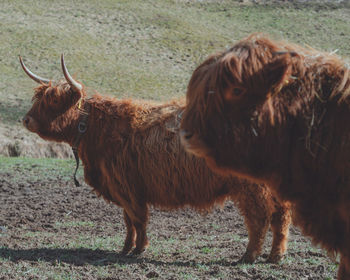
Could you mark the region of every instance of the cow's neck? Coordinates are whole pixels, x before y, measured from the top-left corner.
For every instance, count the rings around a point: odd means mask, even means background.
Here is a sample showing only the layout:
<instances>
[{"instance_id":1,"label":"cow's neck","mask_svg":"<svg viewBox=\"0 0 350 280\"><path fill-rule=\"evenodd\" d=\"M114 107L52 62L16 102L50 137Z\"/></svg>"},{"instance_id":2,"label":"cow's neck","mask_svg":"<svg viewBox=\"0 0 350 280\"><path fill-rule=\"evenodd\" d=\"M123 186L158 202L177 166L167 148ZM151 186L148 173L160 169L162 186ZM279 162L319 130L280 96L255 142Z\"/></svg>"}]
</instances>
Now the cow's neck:
<instances>
[{"instance_id":1,"label":"cow's neck","mask_svg":"<svg viewBox=\"0 0 350 280\"><path fill-rule=\"evenodd\" d=\"M268 113L252 118L246 122L233 124L228 138L222 137L224 142L217 144L216 147L223 147L215 151L217 154L211 157L220 159L216 163L221 169L226 165L227 171L231 170L234 175L261 182L267 183L271 180L275 181L281 173L282 169L285 164L285 160L283 151L288 150L288 146L290 141L289 136L290 128L286 127L290 125L277 120L273 124L270 119L270 114Z\"/></svg>"},{"instance_id":2,"label":"cow's neck","mask_svg":"<svg viewBox=\"0 0 350 280\"><path fill-rule=\"evenodd\" d=\"M82 144L86 147L94 146L94 149L105 148L105 144L103 140L113 136L115 143L123 137L120 135L127 135L130 133L131 121L134 115L135 107L130 100L118 100L97 95L85 101L89 108L87 109L83 103L84 112L88 111L88 116L85 115L76 110L77 113L69 118L70 122L65 127L66 135L69 135L67 142L73 147L78 138L80 137L79 143L78 145ZM84 118L87 124L87 128L86 132L82 133L79 132L79 124Z\"/></svg>"}]
</instances>

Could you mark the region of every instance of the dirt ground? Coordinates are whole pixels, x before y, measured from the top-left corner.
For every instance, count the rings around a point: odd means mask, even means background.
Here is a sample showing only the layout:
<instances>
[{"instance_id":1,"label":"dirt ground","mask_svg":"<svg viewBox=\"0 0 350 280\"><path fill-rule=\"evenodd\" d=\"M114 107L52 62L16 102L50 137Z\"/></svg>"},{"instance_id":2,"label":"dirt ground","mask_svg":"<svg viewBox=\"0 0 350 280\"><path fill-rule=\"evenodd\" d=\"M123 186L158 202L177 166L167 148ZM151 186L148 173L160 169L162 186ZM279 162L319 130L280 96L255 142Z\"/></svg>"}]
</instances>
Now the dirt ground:
<instances>
[{"instance_id":1,"label":"dirt ground","mask_svg":"<svg viewBox=\"0 0 350 280\"><path fill-rule=\"evenodd\" d=\"M337 265L333 264L324 251L315 248L295 228L291 228L288 254L280 264L266 264L265 259L270 249L271 235L267 237L263 254L254 265L244 265L235 263L244 252L248 240L243 220L232 203L228 202L223 209L219 208L207 215L201 215L189 209L171 212L162 212L152 208L148 232L150 243L148 250L139 257L123 257L118 252L122 248L125 231L121 209L104 201L96 196L86 184L78 188L70 181L62 177L39 174L35 175L36 165L31 166L34 171L31 176L26 176L26 171L19 164L15 172L7 173L0 170L0 279L147 279L151 278L164 279L333 279L336 275Z\"/></svg>"}]
</instances>

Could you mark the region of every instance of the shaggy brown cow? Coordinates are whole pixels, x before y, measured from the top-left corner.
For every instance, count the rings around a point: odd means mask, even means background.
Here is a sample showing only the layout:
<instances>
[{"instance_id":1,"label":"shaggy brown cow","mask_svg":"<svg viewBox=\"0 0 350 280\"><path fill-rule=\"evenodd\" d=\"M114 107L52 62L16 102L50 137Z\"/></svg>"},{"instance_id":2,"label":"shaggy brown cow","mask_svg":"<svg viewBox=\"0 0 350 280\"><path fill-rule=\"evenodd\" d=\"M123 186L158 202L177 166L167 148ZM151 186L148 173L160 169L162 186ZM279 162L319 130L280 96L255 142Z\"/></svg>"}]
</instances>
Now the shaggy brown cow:
<instances>
[{"instance_id":1,"label":"shaggy brown cow","mask_svg":"<svg viewBox=\"0 0 350 280\"><path fill-rule=\"evenodd\" d=\"M181 124L181 136L183 144L188 151L206 160L209 166L221 173L234 175L267 184L281 199L293 202L293 213L296 222L305 234L311 236L315 243L319 243L331 253L340 253L341 261L338 273L338 279L350 279L350 127L347 122L350 118L350 66L333 54L328 54L283 42L274 41L258 34L254 34L239 42L228 50L211 56L195 70L188 86L186 107Z\"/></svg>"},{"instance_id":2,"label":"shaggy brown cow","mask_svg":"<svg viewBox=\"0 0 350 280\"><path fill-rule=\"evenodd\" d=\"M234 178L223 178L216 175L207 168L204 161L186 153L181 145L177 130L184 102L173 102L159 105L148 102L137 102L129 100L118 100L97 95L87 100L83 86L72 79L64 65L62 55L62 66L66 81L54 85L49 81L35 75L27 69L21 60L22 67L30 77L41 84L35 91L32 107L23 120L25 127L46 140L65 142L77 148L79 156L84 165L85 180L97 194L123 208L127 232L126 238L122 252L126 254L136 245L133 254L140 254L148 244L146 230L149 214L148 208L152 205L167 210L189 206L201 211L208 211L217 203L222 203L227 199L231 199L235 202L244 216L249 233L249 243L245 254L242 258L242 262L253 262L260 252L266 232L271 223L273 234L273 244L268 261L274 262L279 261L285 252L290 218L288 205L279 205L265 186L256 185ZM82 119L86 121L87 127L81 124Z\"/></svg>"}]
</instances>

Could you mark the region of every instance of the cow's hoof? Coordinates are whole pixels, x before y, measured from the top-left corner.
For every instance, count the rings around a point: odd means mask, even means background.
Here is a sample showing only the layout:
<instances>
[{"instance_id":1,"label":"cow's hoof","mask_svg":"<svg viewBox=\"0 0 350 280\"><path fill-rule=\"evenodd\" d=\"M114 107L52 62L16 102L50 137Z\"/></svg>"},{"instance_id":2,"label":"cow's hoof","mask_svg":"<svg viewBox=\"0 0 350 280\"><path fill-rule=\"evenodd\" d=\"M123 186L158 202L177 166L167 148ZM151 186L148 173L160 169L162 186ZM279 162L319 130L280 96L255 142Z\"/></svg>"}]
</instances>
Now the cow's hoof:
<instances>
[{"instance_id":1,"label":"cow's hoof","mask_svg":"<svg viewBox=\"0 0 350 280\"><path fill-rule=\"evenodd\" d=\"M270 255L266 260L266 263L273 263L275 264L280 262L284 257L284 255L278 254L272 254L274 255Z\"/></svg>"},{"instance_id":2,"label":"cow's hoof","mask_svg":"<svg viewBox=\"0 0 350 280\"><path fill-rule=\"evenodd\" d=\"M254 254L247 254L247 251L241 258L238 262L238 264L253 264L256 258L255 259Z\"/></svg>"}]
</instances>

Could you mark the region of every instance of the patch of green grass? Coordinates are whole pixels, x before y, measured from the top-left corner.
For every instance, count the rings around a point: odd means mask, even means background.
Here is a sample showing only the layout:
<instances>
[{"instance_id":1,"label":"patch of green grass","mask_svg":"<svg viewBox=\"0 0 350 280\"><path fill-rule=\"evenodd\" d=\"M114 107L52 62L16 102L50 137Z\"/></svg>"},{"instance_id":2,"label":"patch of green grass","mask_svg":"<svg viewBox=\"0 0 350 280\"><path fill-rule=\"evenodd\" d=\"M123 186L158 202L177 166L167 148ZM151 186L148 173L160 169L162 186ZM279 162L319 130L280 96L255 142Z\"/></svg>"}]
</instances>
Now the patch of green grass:
<instances>
[{"instance_id":1,"label":"patch of green grass","mask_svg":"<svg viewBox=\"0 0 350 280\"><path fill-rule=\"evenodd\" d=\"M307 258L303 260L305 261L303 262L305 262L311 265L317 265L318 264L318 260L315 258Z\"/></svg>"},{"instance_id":2,"label":"patch of green grass","mask_svg":"<svg viewBox=\"0 0 350 280\"><path fill-rule=\"evenodd\" d=\"M204 248L201 248L201 252L205 254L209 254L213 252L214 251L213 248L206 247L202 247Z\"/></svg>"},{"instance_id":3,"label":"patch of green grass","mask_svg":"<svg viewBox=\"0 0 350 280\"><path fill-rule=\"evenodd\" d=\"M220 225L216 224L217 223L213 223L210 225L212 228L212 229L216 230L220 229Z\"/></svg>"},{"instance_id":4,"label":"patch of green grass","mask_svg":"<svg viewBox=\"0 0 350 280\"><path fill-rule=\"evenodd\" d=\"M256 265L254 264L248 264L242 263L238 263L237 266L238 267L243 270L247 270L254 267Z\"/></svg>"},{"instance_id":5,"label":"patch of green grass","mask_svg":"<svg viewBox=\"0 0 350 280\"><path fill-rule=\"evenodd\" d=\"M186 249L182 248L181 249L181 244L184 244L179 239L175 237L171 237L163 240L159 240L156 238L151 234L149 234L150 245L151 244L147 250L152 256L157 257L164 255L168 255L176 251L177 252L182 252ZM176 246L176 249L173 248ZM180 244L180 247L178 245Z\"/></svg>"},{"instance_id":6,"label":"patch of green grass","mask_svg":"<svg viewBox=\"0 0 350 280\"><path fill-rule=\"evenodd\" d=\"M234 234L230 236L233 236L231 237L234 242L247 242L248 240L246 236L236 235L238 234Z\"/></svg>"},{"instance_id":7,"label":"patch of green grass","mask_svg":"<svg viewBox=\"0 0 350 280\"><path fill-rule=\"evenodd\" d=\"M329 272L333 272L337 271L337 270L339 266L338 264L331 264L327 266L327 268Z\"/></svg>"},{"instance_id":8,"label":"patch of green grass","mask_svg":"<svg viewBox=\"0 0 350 280\"><path fill-rule=\"evenodd\" d=\"M210 267L208 265L197 263L196 266L199 270L205 271L209 271Z\"/></svg>"},{"instance_id":9,"label":"patch of green grass","mask_svg":"<svg viewBox=\"0 0 350 280\"><path fill-rule=\"evenodd\" d=\"M290 265L294 263L292 262L295 262L295 259L291 256L287 254L289 253L287 253L282 260L282 261L279 262L282 264Z\"/></svg>"},{"instance_id":10,"label":"patch of green grass","mask_svg":"<svg viewBox=\"0 0 350 280\"><path fill-rule=\"evenodd\" d=\"M190 273L182 272L180 274L180 278L186 280L190 280L199 279Z\"/></svg>"},{"instance_id":11,"label":"patch of green grass","mask_svg":"<svg viewBox=\"0 0 350 280\"><path fill-rule=\"evenodd\" d=\"M122 244L123 239L119 236L112 236L114 237L106 236L94 236L86 235L82 234L75 238L71 238L67 240L67 244L61 245L63 244L59 241L58 243L53 242L50 246L52 248L60 248L69 249L82 248L94 250L100 249L101 250L109 250L115 248L119 248Z\"/></svg>"},{"instance_id":12,"label":"patch of green grass","mask_svg":"<svg viewBox=\"0 0 350 280\"><path fill-rule=\"evenodd\" d=\"M26 238L34 239L39 238L44 236L45 237L52 237L56 234L54 233L46 232L42 233L44 232L31 231L27 231L22 235Z\"/></svg>"},{"instance_id":13,"label":"patch of green grass","mask_svg":"<svg viewBox=\"0 0 350 280\"><path fill-rule=\"evenodd\" d=\"M34 264L30 264L21 262L15 267L11 266L11 262L4 261L0 269L0 275L16 275L15 279L41 279L45 273L45 279L65 280L82 279L78 272L71 270L67 264L52 265L48 265L45 261L38 261Z\"/></svg>"},{"instance_id":14,"label":"patch of green grass","mask_svg":"<svg viewBox=\"0 0 350 280\"><path fill-rule=\"evenodd\" d=\"M38 179L49 178L59 178L63 181L70 181L72 177L72 171L74 167L74 163L72 160L58 159L49 158L39 159L34 158L14 157L6 157L0 156L0 174L10 173L14 175L9 179L16 183L24 178L28 181L36 182ZM80 167L78 174L78 176L82 176L83 171Z\"/></svg>"}]
</instances>

